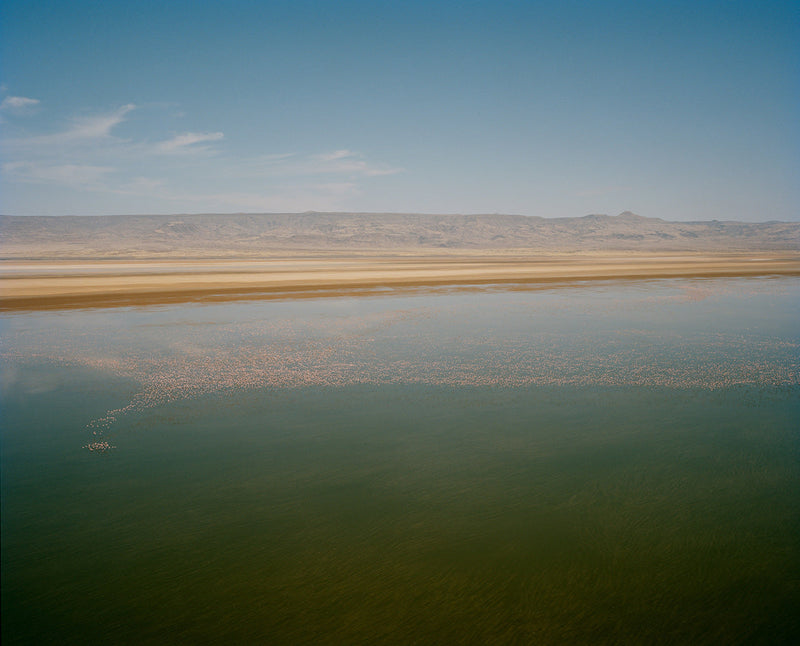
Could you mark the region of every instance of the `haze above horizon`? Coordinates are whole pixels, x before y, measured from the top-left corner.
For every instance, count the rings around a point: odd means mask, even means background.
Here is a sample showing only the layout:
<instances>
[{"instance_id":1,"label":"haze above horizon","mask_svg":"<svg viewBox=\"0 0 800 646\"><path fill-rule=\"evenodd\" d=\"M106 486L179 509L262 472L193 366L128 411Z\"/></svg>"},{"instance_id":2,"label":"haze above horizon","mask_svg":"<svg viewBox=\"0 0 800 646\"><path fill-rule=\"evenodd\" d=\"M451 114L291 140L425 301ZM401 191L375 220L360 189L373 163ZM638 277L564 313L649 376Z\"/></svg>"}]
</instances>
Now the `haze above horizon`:
<instances>
[{"instance_id":1,"label":"haze above horizon","mask_svg":"<svg viewBox=\"0 0 800 646\"><path fill-rule=\"evenodd\" d=\"M154 2L5 0L0 7L0 214L21 215L338 211L428 213L509 213L558 218L627 211L669 220L799 221L800 204L800 4L796 2L404 2Z\"/></svg>"}]
</instances>

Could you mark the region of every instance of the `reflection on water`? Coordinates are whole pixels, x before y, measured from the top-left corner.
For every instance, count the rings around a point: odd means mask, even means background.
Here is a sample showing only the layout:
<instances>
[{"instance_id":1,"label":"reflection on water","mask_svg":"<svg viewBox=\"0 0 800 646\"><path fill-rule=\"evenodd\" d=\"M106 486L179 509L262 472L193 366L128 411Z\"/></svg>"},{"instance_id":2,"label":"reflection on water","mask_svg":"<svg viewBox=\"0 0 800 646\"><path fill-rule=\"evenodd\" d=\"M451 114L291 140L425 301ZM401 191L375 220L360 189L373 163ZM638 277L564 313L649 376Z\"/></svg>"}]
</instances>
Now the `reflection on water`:
<instances>
[{"instance_id":1,"label":"reflection on water","mask_svg":"<svg viewBox=\"0 0 800 646\"><path fill-rule=\"evenodd\" d=\"M795 610L800 600L800 442L800 283L794 279L719 279L597 284L580 289L420 294L12 315L2 318L3 639L8 643L487 643L792 643L800 634Z\"/></svg>"}]
</instances>

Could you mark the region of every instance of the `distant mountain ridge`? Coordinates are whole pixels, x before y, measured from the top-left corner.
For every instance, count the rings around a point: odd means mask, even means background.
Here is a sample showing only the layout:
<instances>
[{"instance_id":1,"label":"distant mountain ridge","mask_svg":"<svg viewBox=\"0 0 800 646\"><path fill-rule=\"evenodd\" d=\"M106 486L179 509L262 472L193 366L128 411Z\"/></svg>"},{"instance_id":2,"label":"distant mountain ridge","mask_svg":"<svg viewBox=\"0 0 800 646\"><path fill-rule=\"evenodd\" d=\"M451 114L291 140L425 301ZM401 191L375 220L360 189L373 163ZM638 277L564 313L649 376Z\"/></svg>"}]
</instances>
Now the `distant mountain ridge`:
<instances>
[{"instance_id":1,"label":"distant mountain ridge","mask_svg":"<svg viewBox=\"0 0 800 646\"><path fill-rule=\"evenodd\" d=\"M445 215L385 213L308 213L87 216L0 216L0 258L49 257L116 257L169 256L202 257L258 256L282 251L409 250L521 250L533 252L628 251L800 251L800 222L673 222L624 212L617 216L597 215L569 218L548 218L502 214Z\"/></svg>"}]
</instances>

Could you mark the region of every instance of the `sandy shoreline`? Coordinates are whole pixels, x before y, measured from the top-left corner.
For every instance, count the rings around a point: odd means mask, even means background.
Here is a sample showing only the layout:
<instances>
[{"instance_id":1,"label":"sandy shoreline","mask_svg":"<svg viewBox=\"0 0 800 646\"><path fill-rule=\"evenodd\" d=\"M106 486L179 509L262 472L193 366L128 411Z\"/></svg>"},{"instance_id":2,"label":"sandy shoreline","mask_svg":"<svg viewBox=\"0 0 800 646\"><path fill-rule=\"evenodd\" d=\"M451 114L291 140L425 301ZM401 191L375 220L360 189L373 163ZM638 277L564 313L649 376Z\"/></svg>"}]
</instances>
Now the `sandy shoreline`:
<instances>
[{"instance_id":1,"label":"sandy shoreline","mask_svg":"<svg viewBox=\"0 0 800 646\"><path fill-rule=\"evenodd\" d=\"M0 262L0 311L17 311L141 305L189 301L332 296L345 294L370 293L383 288L470 287L495 284L531 286L593 280L739 276L800 275L800 253L630 255L603 254L528 256L489 253L472 254L313 256L289 256L260 260L121 260L63 261L41 260Z\"/></svg>"}]
</instances>

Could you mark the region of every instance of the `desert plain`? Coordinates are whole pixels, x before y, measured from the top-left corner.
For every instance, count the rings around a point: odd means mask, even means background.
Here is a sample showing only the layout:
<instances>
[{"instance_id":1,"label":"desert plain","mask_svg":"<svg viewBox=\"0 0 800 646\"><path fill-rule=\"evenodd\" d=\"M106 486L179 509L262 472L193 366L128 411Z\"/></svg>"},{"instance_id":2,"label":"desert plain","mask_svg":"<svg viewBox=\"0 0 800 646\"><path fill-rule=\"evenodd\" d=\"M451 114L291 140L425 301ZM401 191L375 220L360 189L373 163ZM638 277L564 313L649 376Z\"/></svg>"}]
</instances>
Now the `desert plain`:
<instances>
[{"instance_id":1,"label":"desert plain","mask_svg":"<svg viewBox=\"0 0 800 646\"><path fill-rule=\"evenodd\" d=\"M534 288L538 285L602 280L783 275L800 275L800 252L647 254L633 252L556 253L542 254L487 250L466 252L413 252L386 254L357 252L285 254L264 259L244 258L204 259L161 258L157 259L25 260L0 261L0 308L4 311L99 306L123 306L204 300L224 300L368 294L384 289L408 289L430 287L465 289L480 286Z\"/></svg>"},{"instance_id":2,"label":"desert plain","mask_svg":"<svg viewBox=\"0 0 800 646\"><path fill-rule=\"evenodd\" d=\"M672 222L628 213L555 219L497 215L341 214L307 213L151 216L47 217L0 217L0 307L3 311L239 299L323 296L430 287L465 289L487 285L527 287L597 280L786 275L800 275L800 223Z\"/></svg>"}]
</instances>

